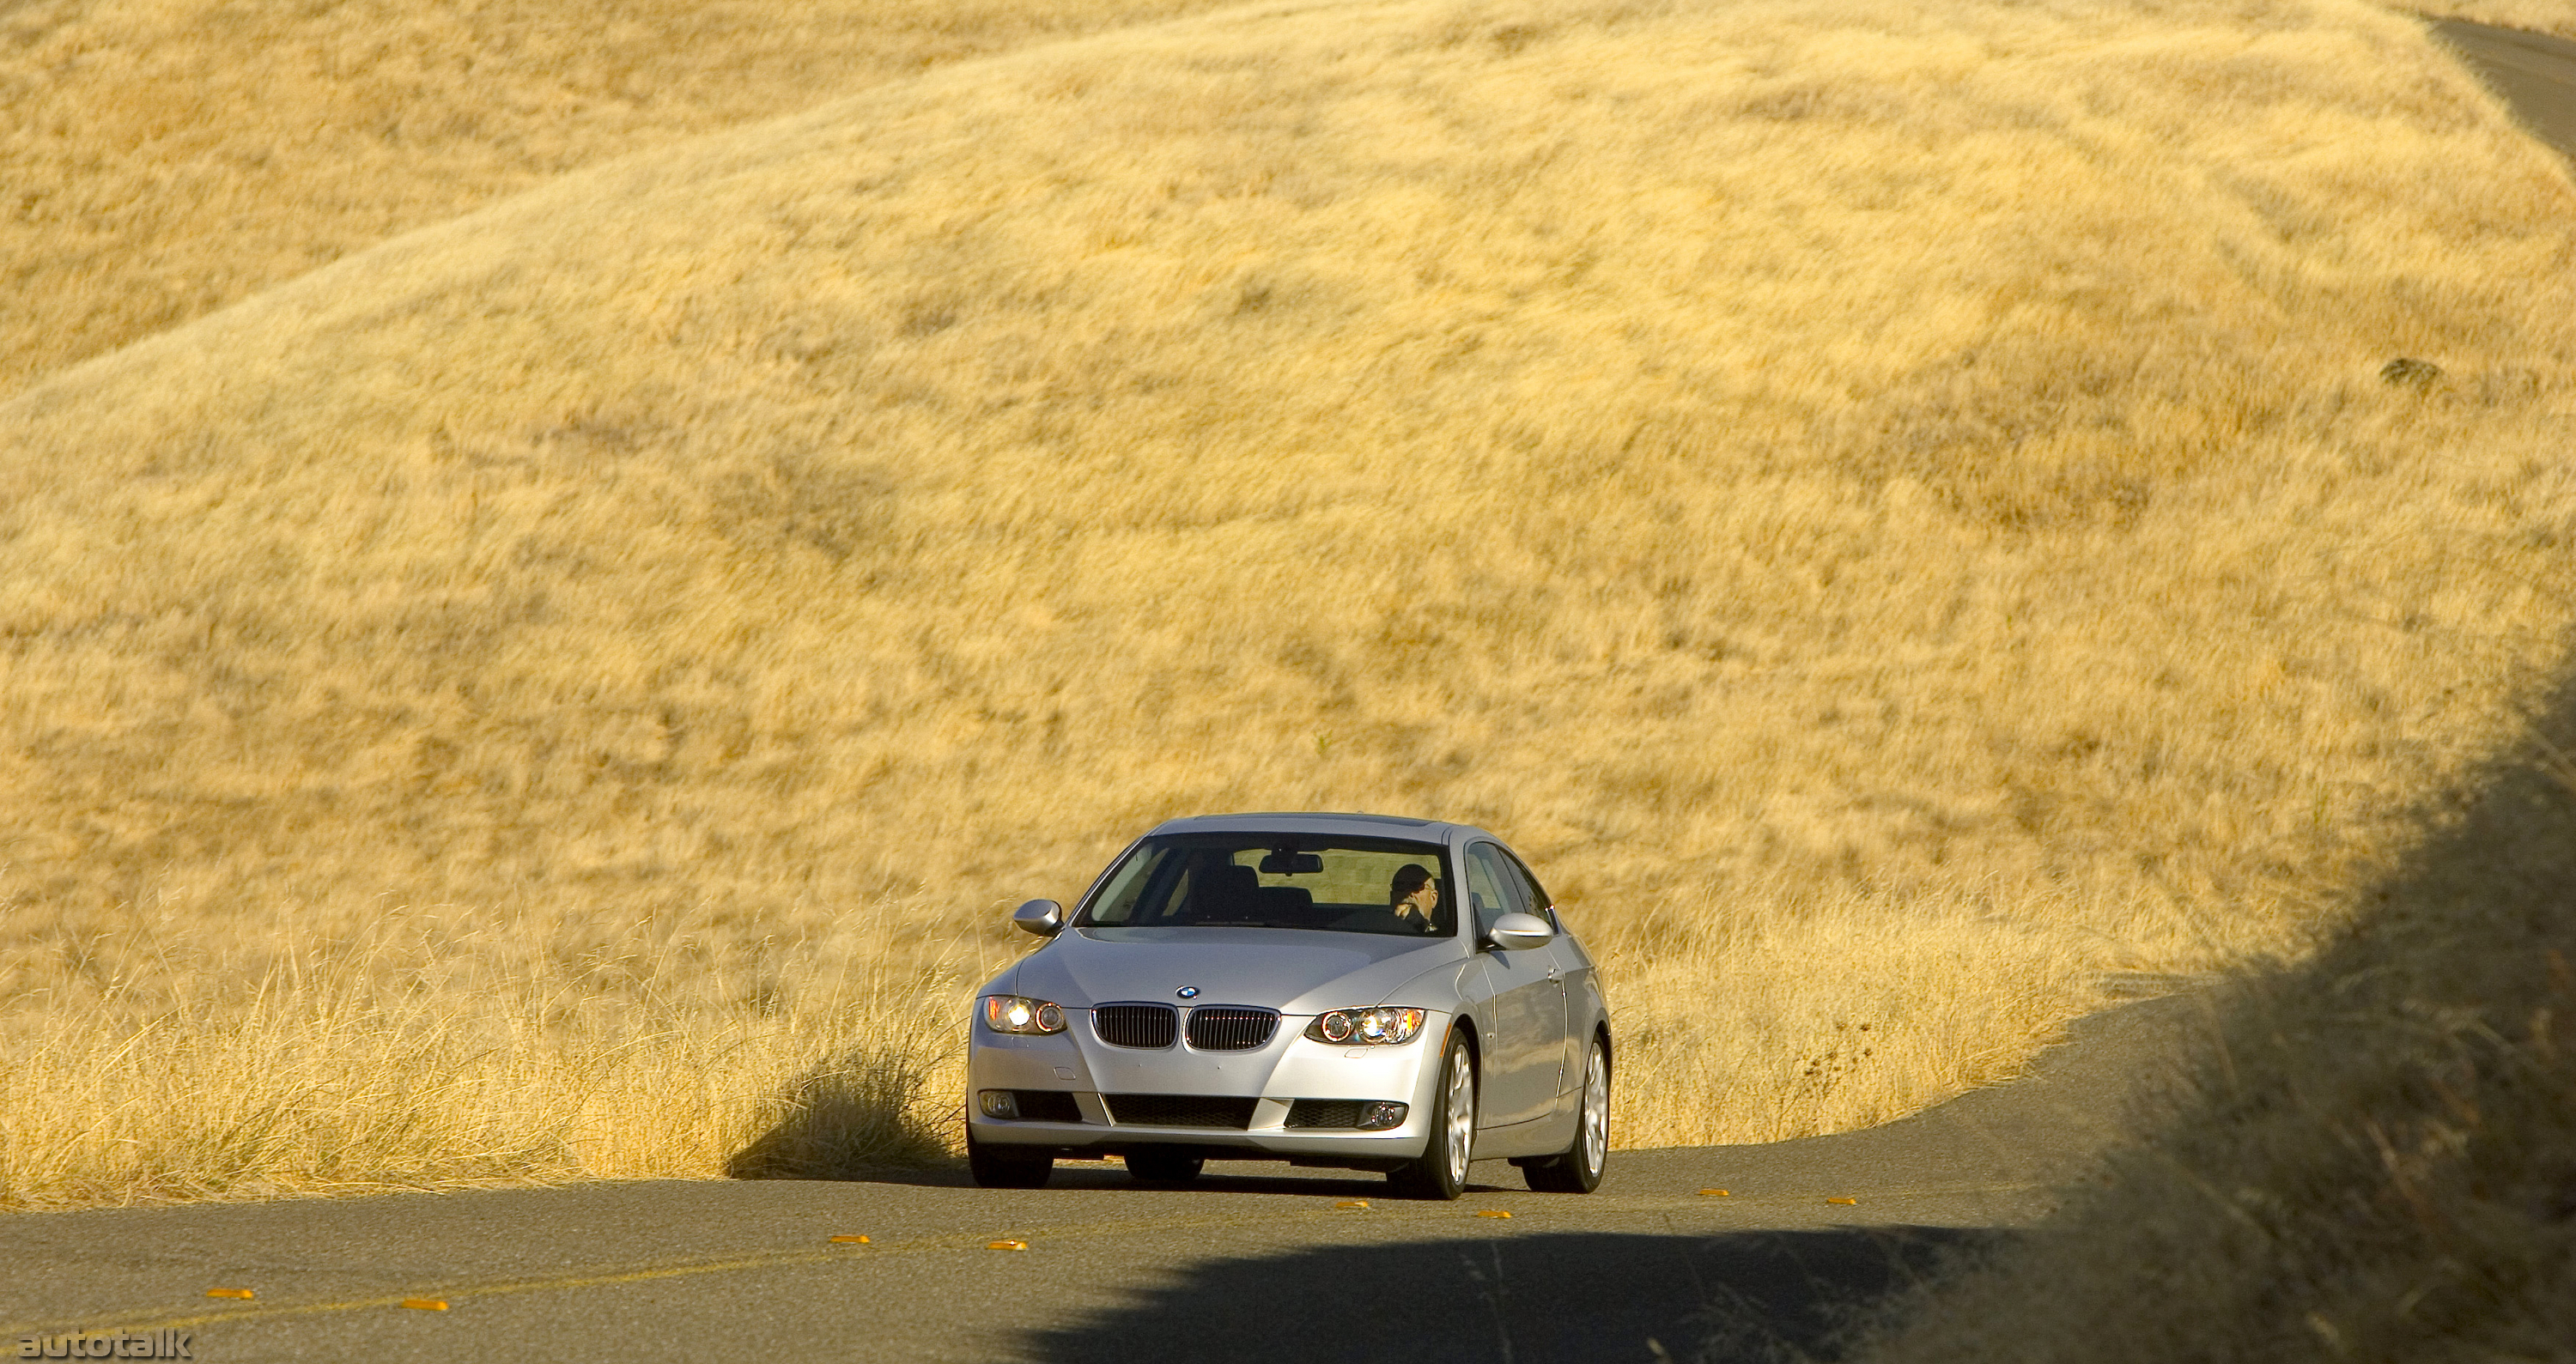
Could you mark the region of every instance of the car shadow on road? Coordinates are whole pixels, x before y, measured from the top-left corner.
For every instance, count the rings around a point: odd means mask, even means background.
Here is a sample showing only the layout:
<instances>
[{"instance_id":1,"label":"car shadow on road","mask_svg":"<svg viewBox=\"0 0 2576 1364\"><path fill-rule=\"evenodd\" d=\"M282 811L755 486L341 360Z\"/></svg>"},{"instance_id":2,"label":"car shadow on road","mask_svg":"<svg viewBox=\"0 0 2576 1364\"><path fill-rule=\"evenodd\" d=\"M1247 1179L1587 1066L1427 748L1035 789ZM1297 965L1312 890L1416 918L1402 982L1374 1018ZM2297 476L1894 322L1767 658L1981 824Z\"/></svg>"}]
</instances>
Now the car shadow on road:
<instances>
[{"instance_id":1,"label":"car shadow on road","mask_svg":"<svg viewBox=\"0 0 2576 1364\"><path fill-rule=\"evenodd\" d=\"M1019 1353L1055 1364L1160 1364L1219 1358L1235 1364L1386 1360L1535 1364L1551 1361L1702 1361L1712 1364L1836 1359L1839 1328L1927 1275L1950 1252L1988 1250L2019 1232L1897 1226L1701 1235L1564 1233L1347 1244L1200 1262L1164 1279L1104 1263L1100 1273L1140 1278L1128 1302L1076 1324L1030 1333Z\"/></svg>"},{"instance_id":2,"label":"car shadow on road","mask_svg":"<svg viewBox=\"0 0 2576 1364\"><path fill-rule=\"evenodd\" d=\"M1204 1176L1188 1186L1193 1192L1290 1196L1305 1199L1327 1196L1367 1199L1389 1197L1389 1186L1384 1176L1336 1170L1290 1172L1273 1161L1226 1162L1211 1162ZM742 1179L803 1179L950 1188L973 1187L965 1162L951 1161L902 1166L850 1162L838 1165L817 1162L798 1165L754 1158L766 1149L756 1144L736 1156L728 1167L730 1177ZM1141 1187L1121 1162L1060 1159L1046 1187L1053 1189L1135 1189ZM1517 1193L1525 1190L1516 1174L1495 1160L1489 1169L1480 1163L1467 1186L1468 1193Z\"/></svg>"}]
</instances>

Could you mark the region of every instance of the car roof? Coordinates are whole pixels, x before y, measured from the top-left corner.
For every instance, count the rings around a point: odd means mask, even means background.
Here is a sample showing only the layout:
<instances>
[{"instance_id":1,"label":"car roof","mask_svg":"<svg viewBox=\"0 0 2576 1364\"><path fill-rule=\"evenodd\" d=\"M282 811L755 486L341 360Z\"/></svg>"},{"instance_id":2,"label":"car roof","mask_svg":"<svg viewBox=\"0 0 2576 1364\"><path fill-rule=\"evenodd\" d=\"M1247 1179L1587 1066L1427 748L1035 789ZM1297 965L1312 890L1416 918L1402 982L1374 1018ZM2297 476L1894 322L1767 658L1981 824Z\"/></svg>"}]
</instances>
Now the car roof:
<instances>
[{"instance_id":1,"label":"car roof","mask_svg":"<svg viewBox=\"0 0 2576 1364\"><path fill-rule=\"evenodd\" d=\"M1170 820L1152 830L1153 835L1187 833L1236 833L1241 832L1330 835L1405 839L1446 844L1461 836L1493 838L1491 834L1470 825L1411 818L1352 812L1250 812L1183 817Z\"/></svg>"}]
</instances>

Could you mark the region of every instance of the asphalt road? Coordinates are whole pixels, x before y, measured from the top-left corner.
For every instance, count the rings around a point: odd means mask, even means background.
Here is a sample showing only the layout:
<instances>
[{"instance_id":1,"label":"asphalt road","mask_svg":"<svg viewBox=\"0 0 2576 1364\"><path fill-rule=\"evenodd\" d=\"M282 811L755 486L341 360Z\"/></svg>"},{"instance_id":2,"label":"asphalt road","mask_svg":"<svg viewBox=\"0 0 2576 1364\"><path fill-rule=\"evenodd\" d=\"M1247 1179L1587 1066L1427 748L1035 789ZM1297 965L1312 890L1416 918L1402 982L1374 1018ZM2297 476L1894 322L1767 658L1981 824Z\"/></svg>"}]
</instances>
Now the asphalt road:
<instances>
[{"instance_id":1,"label":"asphalt road","mask_svg":"<svg viewBox=\"0 0 2576 1364\"><path fill-rule=\"evenodd\" d=\"M2447 19L2431 25L2434 34L2460 54L2470 68L2510 104L2516 117L2537 139L2571 159L2576 159L2576 42L2529 32Z\"/></svg>"},{"instance_id":2,"label":"asphalt road","mask_svg":"<svg viewBox=\"0 0 2576 1364\"><path fill-rule=\"evenodd\" d=\"M2174 996L2087 1019L2030 1079L1968 1095L1914 1118L1853 1134L1766 1145L1619 1153L1593 1196L1531 1194L1507 1165L1478 1164L1471 1193L1454 1205L1395 1201L1380 1178L1228 1162L1190 1189L1141 1189L1111 1164L1066 1165L1043 1191L981 1191L952 1173L885 1181L636 1182L549 1189L18 1215L0 1219L0 1342L75 1331L188 1332L194 1359L221 1361L541 1356L558 1360L821 1358L984 1361L1647 1360L1670 1357L1766 1358L1777 1344L1820 1353L1836 1315L1921 1272L1943 1248L2014 1233L2112 1132L2111 1117L2139 1075L2155 1071L2198 1006ZM206 1297L216 1288L253 1290L248 1301Z\"/></svg>"}]
</instances>

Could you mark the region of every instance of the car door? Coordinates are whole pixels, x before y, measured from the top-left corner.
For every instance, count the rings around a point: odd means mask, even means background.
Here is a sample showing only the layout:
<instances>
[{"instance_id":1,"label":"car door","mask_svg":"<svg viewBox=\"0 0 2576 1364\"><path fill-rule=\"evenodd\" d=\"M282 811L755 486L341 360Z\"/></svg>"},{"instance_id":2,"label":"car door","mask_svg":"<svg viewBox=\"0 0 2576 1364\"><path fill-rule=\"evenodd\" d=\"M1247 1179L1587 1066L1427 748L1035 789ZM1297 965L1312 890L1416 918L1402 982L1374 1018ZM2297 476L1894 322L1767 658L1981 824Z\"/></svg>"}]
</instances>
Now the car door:
<instances>
[{"instance_id":1,"label":"car door","mask_svg":"<svg viewBox=\"0 0 2576 1364\"><path fill-rule=\"evenodd\" d=\"M1497 1127L1544 1118L1552 1112L1556 1100L1565 1047L1564 989L1552 951L1545 947L1518 951L1483 950L1481 963L1490 993L1480 1088L1481 1126ZM1473 930L1480 946L1494 922L1506 913L1528 913L1530 907L1506 856L1492 843L1476 843L1468 849L1466 870Z\"/></svg>"},{"instance_id":2,"label":"car door","mask_svg":"<svg viewBox=\"0 0 2576 1364\"><path fill-rule=\"evenodd\" d=\"M1598 995L1594 964L1554 912L1553 902L1526 865L1507 848L1502 850L1509 870L1530 911L1557 930L1558 936L1541 950L1549 954L1564 993L1563 1044L1558 1080L1561 1097L1580 1086L1590 1038L1585 1030L1597 1007L1587 1003Z\"/></svg>"}]
</instances>

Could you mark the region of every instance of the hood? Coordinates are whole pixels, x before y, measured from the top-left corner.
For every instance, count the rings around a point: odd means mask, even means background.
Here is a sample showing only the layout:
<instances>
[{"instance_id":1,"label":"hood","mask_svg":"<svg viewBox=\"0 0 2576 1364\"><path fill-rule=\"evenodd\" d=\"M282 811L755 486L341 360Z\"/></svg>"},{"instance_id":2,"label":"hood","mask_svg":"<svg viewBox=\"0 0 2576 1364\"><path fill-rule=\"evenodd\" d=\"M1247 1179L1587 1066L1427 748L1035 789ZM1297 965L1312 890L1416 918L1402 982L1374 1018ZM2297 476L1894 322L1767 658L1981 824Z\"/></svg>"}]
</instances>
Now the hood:
<instances>
[{"instance_id":1,"label":"hood","mask_svg":"<svg viewBox=\"0 0 2576 1364\"><path fill-rule=\"evenodd\" d=\"M1069 928L995 982L1002 989L1075 1007L1118 1001L1255 1005L1295 1015L1388 1002L1386 995L1440 965L1467 958L1460 938L1423 939L1371 934L1240 928ZM1428 1008L1455 1009L1454 995L1443 989L1439 1000L1415 1001ZM1200 993L1185 1002L1175 992L1194 985Z\"/></svg>"}]
</instances>

